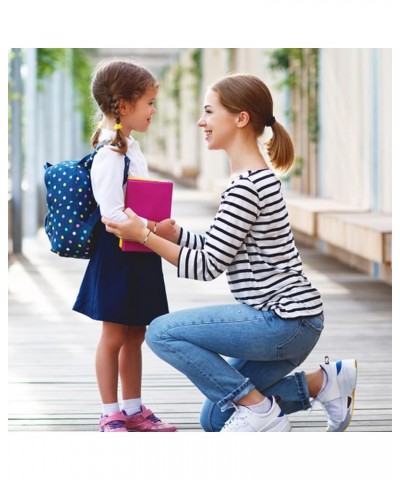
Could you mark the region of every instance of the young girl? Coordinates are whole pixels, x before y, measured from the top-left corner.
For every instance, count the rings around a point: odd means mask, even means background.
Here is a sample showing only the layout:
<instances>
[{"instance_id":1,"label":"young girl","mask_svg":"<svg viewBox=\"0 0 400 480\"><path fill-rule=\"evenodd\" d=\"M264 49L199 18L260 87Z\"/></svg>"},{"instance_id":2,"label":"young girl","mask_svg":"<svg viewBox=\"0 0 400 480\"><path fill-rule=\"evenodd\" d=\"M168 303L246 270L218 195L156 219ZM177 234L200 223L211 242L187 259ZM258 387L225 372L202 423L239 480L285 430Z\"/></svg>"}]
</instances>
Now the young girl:
<instances>
[{"instance_id":1,"label":"young girl","mask_svg":"<svg viewBox=\"0 0 400 480\"><path fill-rule=\"evenodd\" d=\"M94 319L102 321L102 332L96 355L96 374L103 406L103 414L100 420L99 432L123 432L130 431L159 432L176 431L175 427L163 422L141 403L141 372L142 368L141 345L144 339L146 327L154 318L168 312L168 307L160 257L152 253L123 253L115 236L107 232L102 223L99 228L95 251L87 267L78 296L73 309ZM147 164L139 145L131 136L131 131L146 132L151 122L151 118L155 111L154 104L159 84L151 73L142 67L126 61L113 61L99 65L92 82L92 94L103 116L102 123L93 135L92 142L94 147L105 144L94 157L91 174L93 192L102 214L117 221L128 219L124 213L124 180L125 155L130 159L128 175L143 177L148 176ZM122 410L117 400L118 376L120 376L122 389ZM144 227L149 228L155 233L155 222L141 218ZM157 224L157 233L166 231L169 220Z\"/></svg>"},{"instance_id":2,"label":"young girl","mask_svg":"<svg viewBox=\"0 0 400 480\"><path fill-rule=\"evenodd\" d=\"M237 304L211 306L167 314L155 320L148 329L146 339L151 349L163 359L185 374L207 397L201 415L201 424L206 431L289 431L291 426L285 414L310 408L310 397L316 398L324 407L328 420L327 431L343 431L349 426L353 409L357 370L355 359L329 363L328 356L320 368L310 373L301 372L289 373L303 362L317 343L323 328L323 307L320 295L304 274L302 264L291 230L279 180L265 162L258 146L258 138L267 126L272 129L272 137L266 145L272 167L285 171L291 167L294 156L293 144L287 132L274 118L272 97L267 87L259 78L249 75L232 75L217 82L206 92L204 112L198 124L204 131L209 150L223 149L227 153L231 170L231 184L221 196L221 204L211 227L204 236L196 235L176 226L174 235L168 237L172 242L155 235L128 209L129 221L118 223L103 219L108 231L126 239L140 241L177 267L179 277L208 281L225 272Z\"/></svg>"}]
</instances>

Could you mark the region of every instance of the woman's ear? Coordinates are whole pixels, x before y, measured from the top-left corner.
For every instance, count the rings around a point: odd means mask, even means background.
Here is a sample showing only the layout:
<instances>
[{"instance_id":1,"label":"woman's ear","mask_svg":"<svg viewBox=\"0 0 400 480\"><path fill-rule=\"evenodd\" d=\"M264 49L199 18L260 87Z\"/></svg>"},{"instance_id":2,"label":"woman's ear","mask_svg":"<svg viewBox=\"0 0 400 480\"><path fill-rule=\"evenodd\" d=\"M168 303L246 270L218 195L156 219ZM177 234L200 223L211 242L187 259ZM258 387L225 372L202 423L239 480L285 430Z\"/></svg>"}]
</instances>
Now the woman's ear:
<instances>
[{"instance_id":1,"label":"woman's ear","mask_svg":"<svg viewBox=\"0 0 400 480\"><path fill-rule=\"evenodd\" d=\"M236 119L235 122L238 128L242 128L246 126L249 123L250 119L248 112L244 111L238 114Z\"/></svg>"}]
</instances>

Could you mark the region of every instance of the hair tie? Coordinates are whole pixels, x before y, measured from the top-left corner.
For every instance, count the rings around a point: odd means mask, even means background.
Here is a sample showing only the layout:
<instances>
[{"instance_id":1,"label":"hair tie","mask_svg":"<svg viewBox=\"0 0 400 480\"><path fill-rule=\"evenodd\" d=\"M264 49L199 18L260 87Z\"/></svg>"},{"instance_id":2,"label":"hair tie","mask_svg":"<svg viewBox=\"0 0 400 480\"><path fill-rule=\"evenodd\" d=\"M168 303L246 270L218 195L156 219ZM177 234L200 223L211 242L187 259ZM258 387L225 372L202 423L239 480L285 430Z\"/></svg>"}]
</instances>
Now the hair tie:
<instances>
[{"instance_id":1,"label":"hair tie","mask_svg":"<svg viewBox=\"0 0 400 480\"><path fill-rule=\"evenodd\" d=\"M267 120L266 125L267 127L271 127L275 122L276 120L274 116L271 116L273 117L269 117L271 118Z\"/></svg>"},{"instance_id":2,"label":"hair tie","mask_svg":"<svg viewBox=\"0 0 400 480\"><path fill-rule=\"evenodd\" d=\"M122 129L122 125L120 123L116 123L113 128L115 129L113 130L118 130Z\"/></svg>"}]
</instances>

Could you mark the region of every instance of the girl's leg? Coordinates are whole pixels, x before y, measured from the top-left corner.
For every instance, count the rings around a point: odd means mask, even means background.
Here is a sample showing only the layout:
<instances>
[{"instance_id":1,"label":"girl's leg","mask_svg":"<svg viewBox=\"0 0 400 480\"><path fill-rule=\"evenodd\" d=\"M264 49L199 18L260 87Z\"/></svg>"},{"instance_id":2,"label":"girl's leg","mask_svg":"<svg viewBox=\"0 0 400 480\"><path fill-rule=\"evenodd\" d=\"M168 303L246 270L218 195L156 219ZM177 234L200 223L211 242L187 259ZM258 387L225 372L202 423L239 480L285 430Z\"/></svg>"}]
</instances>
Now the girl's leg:
<instances>
[{"instance_id":1,"label":"girl's leg","mask_svg":"<svg viewBox=\"0 0 400 480\"><path fill-rule=\"evenodd\" d=\"M145 326L141 327L129 327L126 339L120 351L119 360L119 370L121 379L122 391L122 407L125 418L125 425L128 431L153 432L176 432L176 427L164 422L154 415L152 411L142 405L141 393L142 375L142 357L141 348L144 338L146 330Z\"/></svg>"},{"instance_id":2,"label":"girl's leg","mask_svg":"<svg viewBox=\"0 0 400 480\"><path fill-rule=\"evenodd\" d=\"M103 404L112 404L118 401L117 395L118 387L118 358L120 350L125 340L128 328L126 326L110 322L103 322L101 337L97 348L96 357L96 371L98 386Z\"/></svg>"},{"instance_id":3,"label":"girl's leg","mask_svg":"<svg viewBox=\"0 0 400 480\"><path fill-rule=\"evenodd\" d=\"M141 347L145 337L146 327L144 326L132 327L131 325L128 329L125 341L120 350L119 355L119 372L121 380L122 394L122 399L141 399L142 368L142 356Z\"/></svg>"}]
</instances>

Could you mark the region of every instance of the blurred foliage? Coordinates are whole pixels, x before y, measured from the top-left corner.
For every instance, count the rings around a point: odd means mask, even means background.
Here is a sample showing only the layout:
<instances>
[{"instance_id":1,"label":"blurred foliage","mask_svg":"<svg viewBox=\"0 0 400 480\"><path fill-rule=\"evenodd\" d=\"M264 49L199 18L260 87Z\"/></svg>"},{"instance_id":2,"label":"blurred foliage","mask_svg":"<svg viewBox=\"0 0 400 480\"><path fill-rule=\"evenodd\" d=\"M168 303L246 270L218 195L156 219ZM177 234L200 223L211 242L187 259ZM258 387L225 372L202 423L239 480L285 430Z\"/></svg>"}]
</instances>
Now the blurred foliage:
<instances>
[{"instance_id":1,"label":"blurred foliage","mask_svg":"<svg viewBox=\"0 0 400 480\"><path fill-rule=\"evenodd\" d=\"M228 73L233 73L236 71L237 55L237 48L227 48L228 58L227 57L228 65Z\"/></svg>"},{"instance_id":2,"label":"blurred foliage","mask_svg":"<svg viewBox=\"0 0 400 480\"><path fill-rule=\"evenodd\" d=\"M78 93L78 97L76 107L82 112L83 118L83 134L85 139L89 139L92 133L93 127L93 119L95 111L91 95L91 87L92 69L93 69L89 54L85 49L76 49L72 49L72 74L74 86Z\"/></svg>"},{"instance_id":3,"label":"blurred foliage","mask_svg":"<svg viewBox=\"0 0 400 480\"><path fill-rule=\"evenodd\" d=\"M200 114L201 108L200 104L201 102L202 85L203 77L203 49L198 48L191 51L191 63L188 69L189 74L193 80L192 87L193 94L195 99L192 113L194 121L198 121L197 120Z\"/></svg>"},{"instance_id":4,"label":"blurred foliage","mask_svg":"<svg viewBox=\"0 0 400 480\"><path fill-rule=\"evenodd\" d=\"M43 89L43 81L45 78L50 77L59 67L65 68L66 62L66 49L56 48L37 48L37 71L38 83L41 90Z\"/></svg>"},{"instance_id":5,"label":"blurred foliage","mask_svg":"<svg viewBox=\"0 0 400 480\"><path fill-rule=\"evenodd\" d=\"M299 62L301 67L303 62L303 49L299 48L283 48L273 50L270 54L270 60L268 66L271 71L278 71L286 73L282 82L278 85L281 87L288 87L289 89L293 89L297 87L298 83L298 77L293 70L293 62Z\"/></svg>"},{"instance_id":6,"label":"blurred foliage","mask_svg":"<svg viewBox=\"0 0 400 480\"><path fill-rule=\"evenodd\" d=\"M201 92L202 79L203 75L202 68L202 63L203 49L197 48L192 51L191 58L191 64L188 70L189 74L194 78L193 90L196 100L199 100Z\"/></svg>"},{"instance_id":7,"label":"blurred foliage","mask_svg":"<svg viewBox=\"0 0 400 480\"><path fill-rule=\"evenodd\" d=\"M171 96L175 103L178 112L180 111L181 105L181 82L183 74L183 69L181 65L177 64L174 68L173 72L171 88L170 92Z\"/></svg>"},{"instance_id":8,"label":"blurred foliage","mask_svg":"<svg viewBox=\"0 0 400 480\"><path fill-rule=\"evenodd\" d=\"M307 122L310 141L317 144L319 131L317 98L318 86L318 67L319 53L318 49L286 48L276 49L269 53L270 57L268 67L272 71L284 72L284 79L277 85L281 88L287 87L291 93L298 92L300 96L307 96L308 104L308 109ZM298 112L293 108L289 113L292 122L298 121ZM303 83L302 78L305 74L307 77L307 81Z\"/></svg>"},{"instance_id":9,"label":"blurred foliage","mask_svg":"<svg viewBox=\"0 0 400 480\"><path fill-rule=\"evenodd\" d=\"M318 108L318 96L319 80L318 76L319 66L319 50L310 48L282 48L268 52L269 58L268 67L270 71L281 73L283 78L278 84L278 88L284 88L288 91L290 99L290 109L286 112L291 124L292 134L296 135L296 145L299 151L292 169L282 180L289 181L292 177L296 177L300 180L300 184L304 181L307 194L311 186L308 177L308 167L318 154L319 127ZM307 129L302 128L306 122Z\"/></svg>"},{"instance_id":10,"label":"blurred foliage","mask_svg":"<svg viewBox=\"0 0 400 480\"><path fill-rule=\"evenodd\" d=\"M71 76L76 97L76 103L74 107L82 112L83 126L82 136L86 140L90 139L93 122L93 112L90 89L92 70L92 64L90 58L90 53L94 49L85 49L73 48L69 49L55 48L37 48L37 72L39 89L43 90L44 86L43 80L51 76L56 70L61 69L65 71Z\"/></svg>"}]
</instances>

